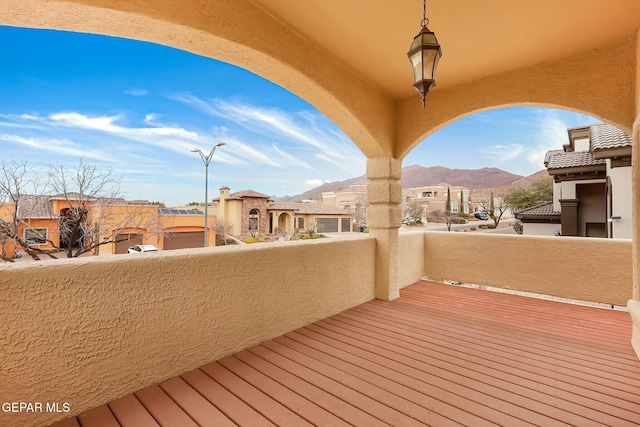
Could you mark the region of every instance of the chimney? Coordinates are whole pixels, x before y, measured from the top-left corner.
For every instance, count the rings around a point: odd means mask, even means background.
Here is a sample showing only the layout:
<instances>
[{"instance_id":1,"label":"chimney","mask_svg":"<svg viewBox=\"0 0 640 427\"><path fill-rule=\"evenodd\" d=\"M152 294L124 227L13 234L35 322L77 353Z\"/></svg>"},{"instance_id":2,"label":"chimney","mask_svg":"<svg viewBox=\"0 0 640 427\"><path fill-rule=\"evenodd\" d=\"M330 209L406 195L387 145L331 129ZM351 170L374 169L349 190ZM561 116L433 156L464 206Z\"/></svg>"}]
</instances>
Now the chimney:
<instances>
[{"instance_id":1,"label":"chimney","mask_svg":"<svg viewBox=\"0 0 640 427\"><path fill-rule=\"evenodd\" d=\"M222 224L224 223L226 216L226 204L225 202L228 197L230 193L230 187L224 186L219 189L220 193L219 201L217 211L217 223Z\"/></svg>"}]
</instances>

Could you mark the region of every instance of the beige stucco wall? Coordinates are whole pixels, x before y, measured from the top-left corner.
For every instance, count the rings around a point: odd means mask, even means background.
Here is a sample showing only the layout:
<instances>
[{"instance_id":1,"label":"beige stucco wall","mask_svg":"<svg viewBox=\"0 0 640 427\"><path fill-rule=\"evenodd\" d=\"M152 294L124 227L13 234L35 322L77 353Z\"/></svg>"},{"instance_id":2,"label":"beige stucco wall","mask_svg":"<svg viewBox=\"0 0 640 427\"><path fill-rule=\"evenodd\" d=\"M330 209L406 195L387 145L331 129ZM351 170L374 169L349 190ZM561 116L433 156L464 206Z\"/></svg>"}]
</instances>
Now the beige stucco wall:
<instances>
[{"instance_id":1,"label":"beige stucco wall","mask_svg":"<svg viewBox=\"0 0 640 427\"><path fill-rule=\"evenodd\" d=\"M72 414L92 407L346 309L374 298L374 272L375 242L372 238L355 240L288 242L275 245L256 245L228 248L188 249L129 257L125 256L69 260L32 265L24 264L3 268L0 273L0 326L0 376L2 401L70 402ZM24 426L41 425L71 414L0 414L0 426Z\"/></svg>"},{"instance_id":2,"label":"beige stucco wall","mask_svg":"<svg viewBox=\"0 0 640 427\"><path fill-rule=\"evenodd\" d=\"M425 276L437 281L449 280L543 294L586 301L626 306L632 294L631 242L626 240L586 238L529 236L436 232L425 233Z\"/></svg>"},{"instance_id":3,"label":"beige stucco wall","mask_svg":"<svg viewBox=\"0 0 640 427\"><path fill-rule=\"evenodd\" d=\"M424 238L423 233L417 232L399 232L399 238L398 275L399 287L403 288L412 284L420 280L424 274Z\"/></svg>"}]
</instances>

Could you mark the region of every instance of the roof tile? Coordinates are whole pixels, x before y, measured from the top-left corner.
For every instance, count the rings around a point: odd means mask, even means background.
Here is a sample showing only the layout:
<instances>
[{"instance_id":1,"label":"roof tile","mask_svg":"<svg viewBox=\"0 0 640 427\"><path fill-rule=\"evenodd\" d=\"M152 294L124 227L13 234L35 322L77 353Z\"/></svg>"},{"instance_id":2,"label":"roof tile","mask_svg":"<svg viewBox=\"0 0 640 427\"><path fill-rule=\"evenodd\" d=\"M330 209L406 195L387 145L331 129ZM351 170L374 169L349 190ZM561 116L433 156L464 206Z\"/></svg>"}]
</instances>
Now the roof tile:
<instances>
[{"instance_id":1,"label":"roof tile","mask_svg":"<svg viewBox=\"0 0 640 427\"><path fill-rule=\"evenodd\" d=\"M560 169L578 167L601 165L606 165L606 161L603 159L594 159L592 152L559 152L549 155L547 169Z\"/></svg>"},{"instance_id":2,"label":"roof tile","mask_svg":"<svg viewBox=\"0 0 640 427\"><path fill-rule=\"evenodd\" d=\"M617 127L607 124L599 124L597 125L592 125L590 129L591 133L591 150L628 147L632 146L632 140L629 135Z\"/></svg>"}]
</instances>

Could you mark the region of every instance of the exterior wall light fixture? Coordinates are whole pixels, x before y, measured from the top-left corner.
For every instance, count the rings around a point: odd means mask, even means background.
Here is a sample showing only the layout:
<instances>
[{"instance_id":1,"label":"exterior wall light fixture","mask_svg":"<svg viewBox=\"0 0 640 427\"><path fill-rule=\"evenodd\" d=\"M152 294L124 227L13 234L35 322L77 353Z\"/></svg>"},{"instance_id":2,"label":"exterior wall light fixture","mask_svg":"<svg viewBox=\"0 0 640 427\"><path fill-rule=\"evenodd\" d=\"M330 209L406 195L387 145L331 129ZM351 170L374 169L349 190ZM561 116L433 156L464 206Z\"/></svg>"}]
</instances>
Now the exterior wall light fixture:
<instances>
[{"instance_id":1,"label":"exterior wall light fixture","mask_svg":"<svg viewBox=\"0 0 640 427\"><path fill-rule=\"evenodd\" d=\"M423 19L421 22L422 29L414 39L407 54L413 69L414 81L413 85L420 94L422 98L422 107L425 107L426 96L429 91L435 84L435 78L436 70L439 60L442 55L442 50L438 42L434 33L427 28L429 21L426 16L426 0L423 0Z\"/></svg>"}]
</instances>

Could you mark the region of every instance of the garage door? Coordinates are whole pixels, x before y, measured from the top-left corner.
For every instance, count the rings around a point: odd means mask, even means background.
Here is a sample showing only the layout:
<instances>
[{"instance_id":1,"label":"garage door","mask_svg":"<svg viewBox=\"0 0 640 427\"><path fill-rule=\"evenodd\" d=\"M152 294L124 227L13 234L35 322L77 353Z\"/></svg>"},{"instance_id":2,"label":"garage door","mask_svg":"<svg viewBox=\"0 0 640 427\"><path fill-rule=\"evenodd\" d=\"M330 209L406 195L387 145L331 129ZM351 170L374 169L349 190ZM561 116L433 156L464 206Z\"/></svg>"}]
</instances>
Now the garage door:
<instances>
[{"instance_id":1,"label":"garage door","mask_svg":"<svg viewBox=\"0 0 640 427\"><path fill-rule=\"evenodd\" d=\"M122 254L127 253L128 248L137 244L142 244L142 236L139 234L121 234L116 237L115 254Z\"/></svg>"},{"instance_id":2,"label":"garage door","mask_svg":"<svg viewBox=\"0 0 640 427\"><path fill-rule=\"evenodd\" d=\"M173 233L164 236L163 241L163 249L167 250L189 248L199 247L203 247L204 243L204 232L181 232L179 233Z\"/></svg>"},{"instance_id":3,"label":"garage door","mask_svg":"<svg viewBox=\"0 0 640 427\"><path fill-rule=\"evenodd\" d=\"M351 220L348 218L342 218L341 221L341 231L344 232L350 232L351 230Z\"/></svg>"},{"instance_id":4,"label":"garage door","mask_svg":"<svg viewBox=\"0 0 640 427\"><path fill-rule=\"evenodd\" d=\"M317 233L334 232L338 232L338 218L317 218Z\"/></svg>"}]
</instances>

